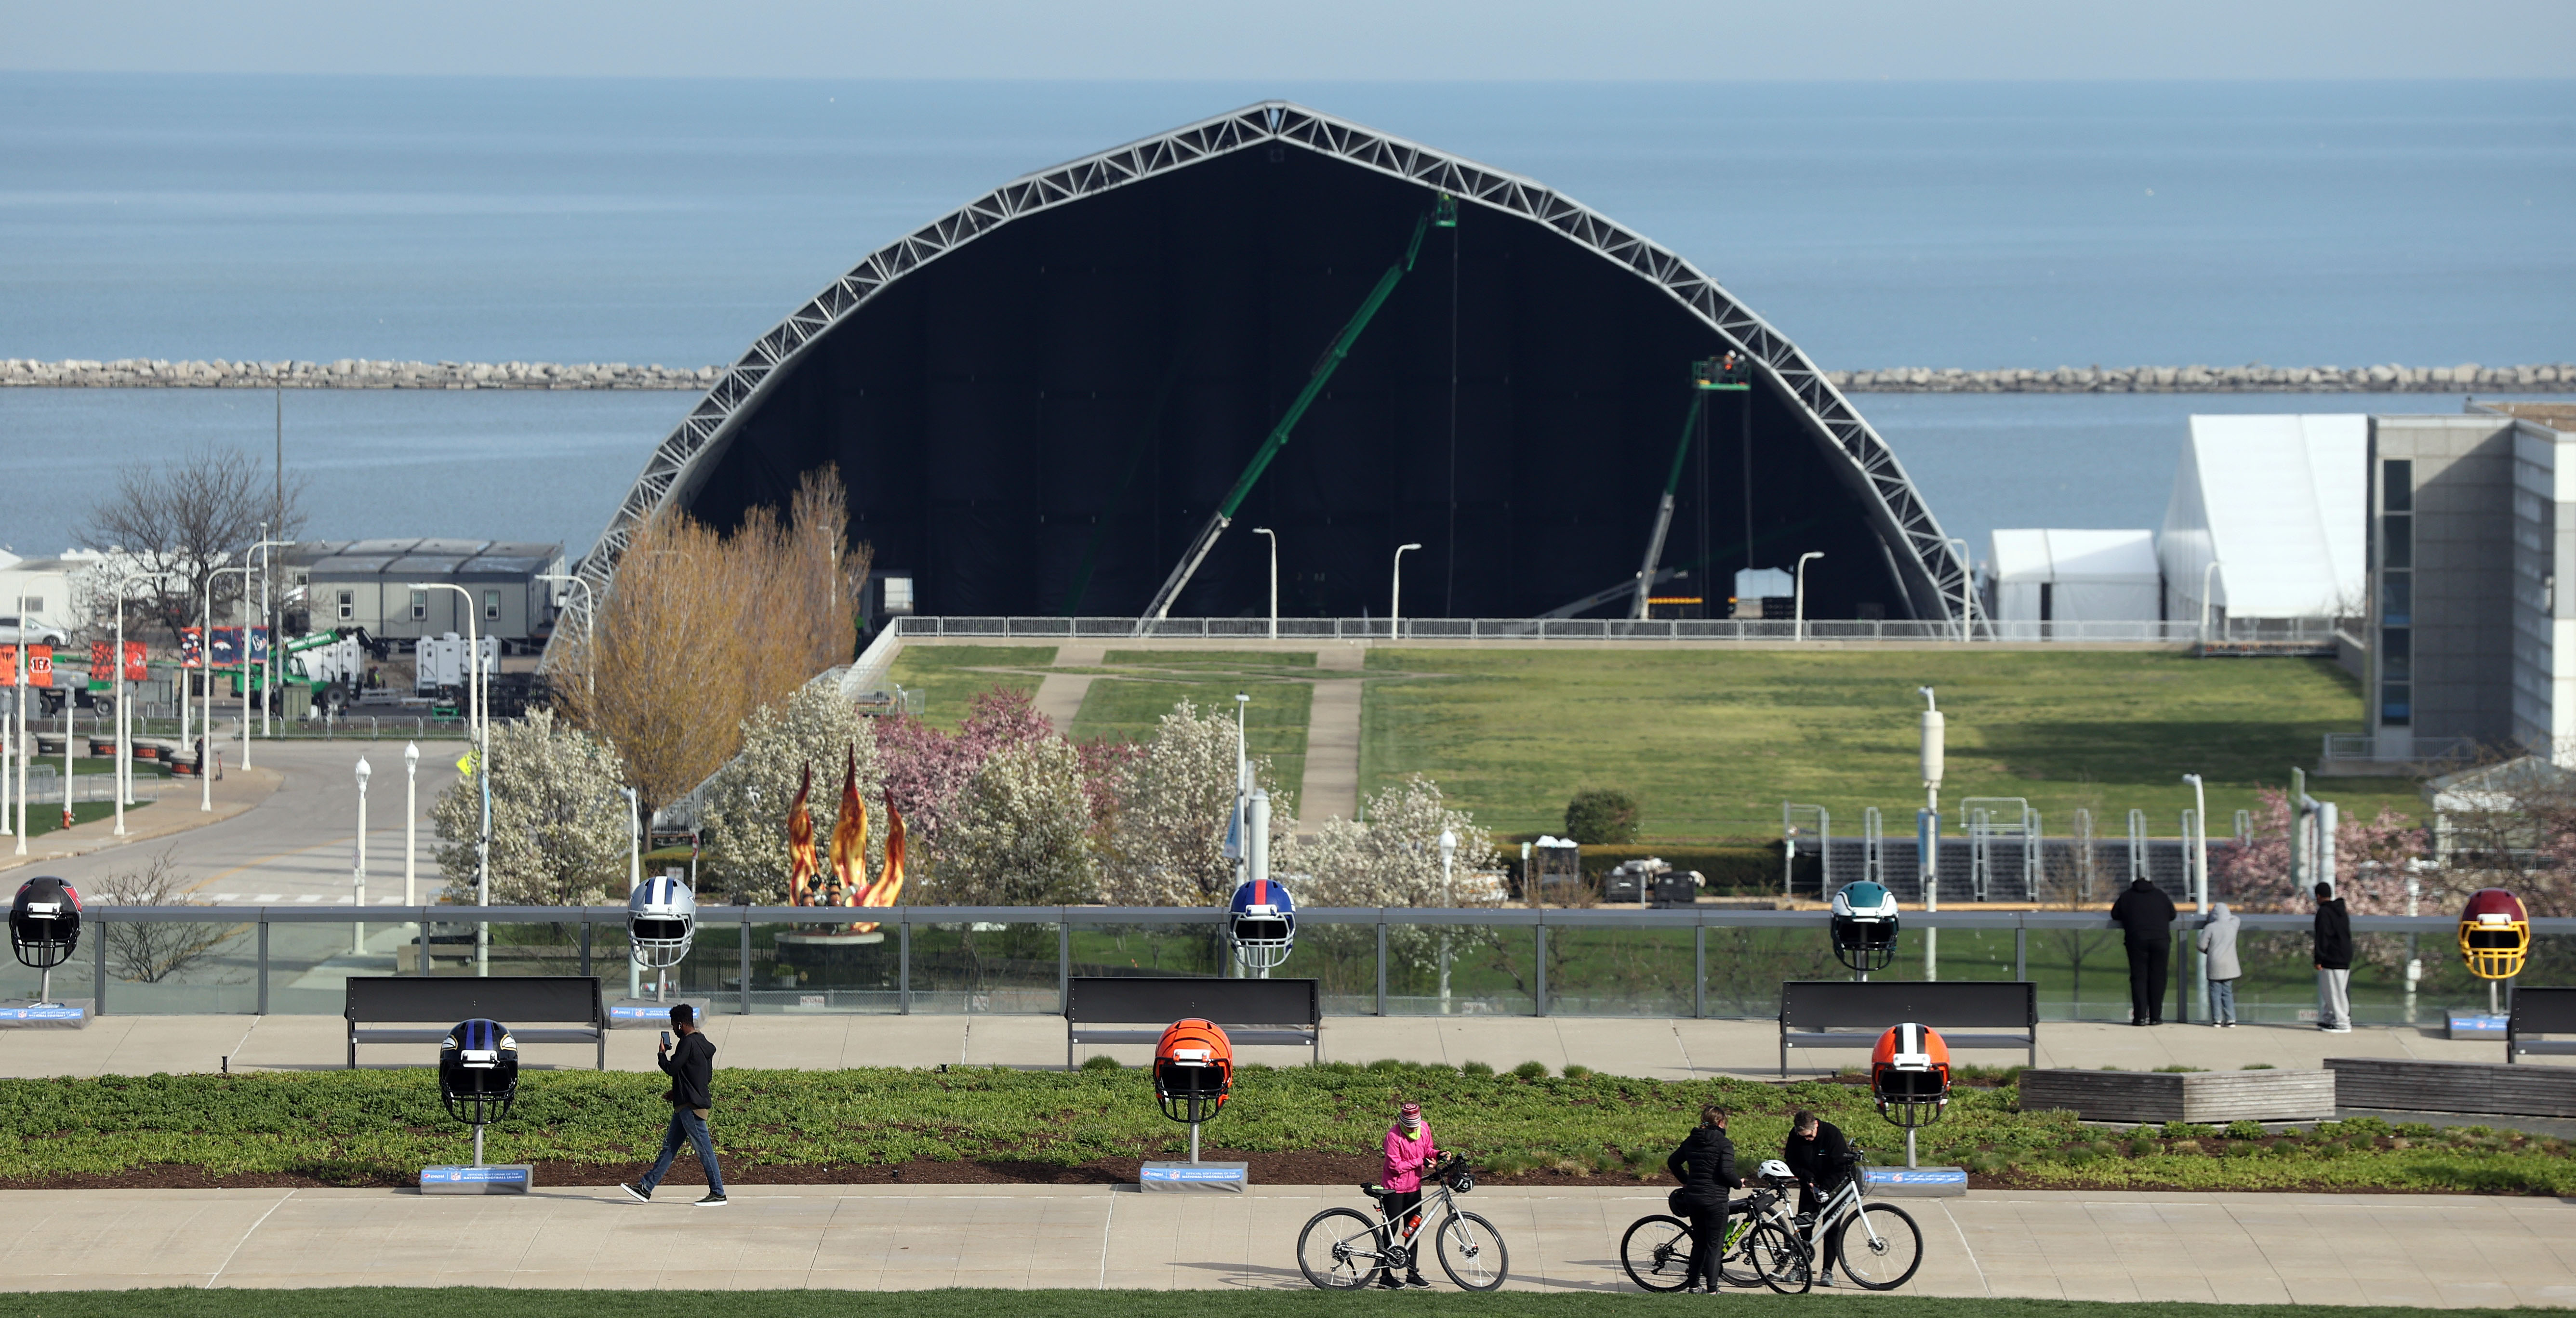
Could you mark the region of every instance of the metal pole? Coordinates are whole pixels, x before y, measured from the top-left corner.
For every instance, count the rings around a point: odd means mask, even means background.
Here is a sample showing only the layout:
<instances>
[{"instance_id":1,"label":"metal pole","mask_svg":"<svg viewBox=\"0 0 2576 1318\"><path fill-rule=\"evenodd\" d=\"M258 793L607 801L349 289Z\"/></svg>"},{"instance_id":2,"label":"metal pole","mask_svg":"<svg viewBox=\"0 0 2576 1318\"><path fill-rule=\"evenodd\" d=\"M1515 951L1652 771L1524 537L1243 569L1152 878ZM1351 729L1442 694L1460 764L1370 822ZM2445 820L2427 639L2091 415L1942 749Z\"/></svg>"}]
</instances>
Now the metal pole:
<instances>
[{"instance_id":1,"label":"metal pole","mask_svg":"<svg viewBox=\"0 0 2576 1318\"><path fill-rule=\"evenodd\" d=\"M1276 534L1271 528L1253 528L1254 533L1266 537L1269 544L1269 611L1268 638L1273 641L1278 640L1278 588L1277 573L1278 544Z\"/></svg>"},{"instance_id":2,"label":"metal pole","mask_svg":"<svg viewBox=\"0 0 2576 1318\"><path fill-rule=\"evenodd\" d=\"M25 617L25 598L22 586L18 601L18 616L22 620L17 632L13 700L15 731L13 741L17 772L16 795L16 833L15 854L27 855L28 824L26 802L28 787L28 762L30 758L26 727L25 709L29 685Z\"/></svg>"},{"instance_id":3,"label":"metal pole","mask_svg":"<svg viewBox=\"0 0 2576 1318\"><path fill-rule=\"evenodd\" d=\"M1408 543L1398 547L1394 556L1393 576L1390 604L1390 640L1401 639L1400 618L1401 565L1402 553L1421 549L1422 545L1418 543Z\"/></svg>"},{"instance_id":4,"label":"metal pole","mask_svg":"<svg viewBox=\"0 0 2576 1318\"><path fill-rule=\"evenodd\" d=\"M1793 612L1794 624L1793 639L1802 642L1804 638L1803 625L1804 572L1808 560L1821 558L1826 555L1819 551L1810 551L1801 554L1796 563L1795 570Z\"/></svg>"},{"instance_id":5,"label":"metal pole","mask_svg":"<svg viewBox=\"0 0 2576 1318\"><path fill-rule=\"evenodd\" d=\"M357 763L355 771L358 793L358 814L353 863L353 909L357 919L353 921L353 955L363 955L365 950L363 914L366 898L367 785L371 770L367 761L362 756Z\"/></svg>"}]
</instances>

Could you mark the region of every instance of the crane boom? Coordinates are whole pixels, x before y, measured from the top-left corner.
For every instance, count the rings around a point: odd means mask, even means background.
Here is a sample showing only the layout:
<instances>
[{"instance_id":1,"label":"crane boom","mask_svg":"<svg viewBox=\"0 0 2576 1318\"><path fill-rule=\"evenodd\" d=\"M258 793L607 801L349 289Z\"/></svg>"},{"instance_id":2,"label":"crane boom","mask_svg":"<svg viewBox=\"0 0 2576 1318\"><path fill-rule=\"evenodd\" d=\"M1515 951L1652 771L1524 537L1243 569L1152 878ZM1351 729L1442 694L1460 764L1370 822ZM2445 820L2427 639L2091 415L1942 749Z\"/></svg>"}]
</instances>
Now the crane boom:
<instances>
[{"instance_id":1,"label":"crane boom","mask_svg":"<svg viewBox=\"0 0 2576 1318\"><path fill-rule=\"evenodd\" d=\"M1144 635L1152 622L1162 620L1268 467L1362 333L1405 274L1412 269L1432 216L1428 211L1418 219L1402 261L1388 268L1312 369L1309 380L1258 449L1220 505L1186 551L1139 620L1135 635Z\"/></svg>"},{"instance_id":2,"label":"crane boom","mask_svg":"<svg viewBox=\"0 0 2576 1318\"><path fill-rule=\"evenodd\" d=\"M1636 580L1631 618L1641 620L1648 618L1650 589L1659 579L1658 567L1676 504L1676 496L1705 396L1703 392L1694 390L1665 488L1662 494L1641 569Z\"/></svg>"}]
</instances>

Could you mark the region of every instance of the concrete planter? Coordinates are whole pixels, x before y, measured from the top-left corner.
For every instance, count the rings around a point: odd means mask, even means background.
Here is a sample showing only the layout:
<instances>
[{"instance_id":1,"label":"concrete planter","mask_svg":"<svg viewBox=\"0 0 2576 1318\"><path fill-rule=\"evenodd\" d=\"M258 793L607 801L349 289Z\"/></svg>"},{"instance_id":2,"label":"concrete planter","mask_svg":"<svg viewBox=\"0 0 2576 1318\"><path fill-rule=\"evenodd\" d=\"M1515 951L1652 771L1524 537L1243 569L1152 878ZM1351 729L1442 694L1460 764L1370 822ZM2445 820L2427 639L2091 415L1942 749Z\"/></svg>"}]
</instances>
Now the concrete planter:
<instances>
[{"instance_id":1,"label":"concrete planter","mask_svg":"<svg viewBox=\"0 0 2576 1318\"><path fill-rule=\"evenodd\" d=\"M2185 1073L2148 1073L2060 1069L2023 1071L2019 1082L2021 1110L2073 1110L2086 1121L2156 1124L2175 1121L2220 1125L2236 1120L2295 1121L2332 1119L2337 1103L2336 1074L2326 1070L2279 1070Z\"/></svg>"},{"instance_id":2,"label":"concrete planter","mask_svg":"<svg viewBox=\"0 0 2576 1318\"><path fill-rule=\"evenodd\" d=\"M2576 1067L2343 1058L2328 1058L2324 1065L2335 1075L2340 1102L2348 1106L2401 1110L2576 1118Z\"/></svg>"}]
</instances>

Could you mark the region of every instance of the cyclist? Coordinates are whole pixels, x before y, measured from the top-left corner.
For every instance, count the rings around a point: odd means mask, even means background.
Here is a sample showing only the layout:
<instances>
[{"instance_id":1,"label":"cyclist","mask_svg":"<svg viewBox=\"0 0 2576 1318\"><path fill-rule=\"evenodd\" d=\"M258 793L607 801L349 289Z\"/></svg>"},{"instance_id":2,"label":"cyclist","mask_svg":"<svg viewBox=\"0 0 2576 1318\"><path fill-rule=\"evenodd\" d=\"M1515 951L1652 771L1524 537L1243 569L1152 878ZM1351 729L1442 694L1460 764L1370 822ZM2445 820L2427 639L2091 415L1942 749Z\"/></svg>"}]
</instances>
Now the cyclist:
<instances>
[{"instance_id":1,"label":"cyclist","mask_svg":"<svg viewBox=\"0 0 2576 1318\"><path fill-rule=\"evenodd\" d=\"M1677 1206L1687 1213L1692 1227L1691 1277L1684 1288L1687 1293L1718 1294L1719 1260L1724 1247L1728 1190L1743 1187L1735 1169L1733 1146L1725 1131L1728 1115L1722 1106L1703 1106L1700 1124L1668 1159L1668 1170L1684 1184L1676 1196Z\"/></svg>"},{"instance_id":2,"label":"cyclist","mask_svg":"<svg viewBox=\"0 0 2576 1318\"><path fill-rule=\"evenodd\" d=\"M1783 1158L1800 1185L1798 1221L1802 1230L1812 1225L1813 1217L1833 1194L1840 1189L1850 1173L1850 1150L1843 1132L1808 1109L1793 1113L1791 1134L1784 1144ZM1829 1233L1817 1283L1830 1288L1839 1245L1839 1232Z\"/></svg>"},{"instance_id":3,"label":"cyclist","mask_svg":"<svg viewBox=\"0 0 2576 1318\"><path fill-rule=\"evenodd\" d=\"M1389 1246L1421 1203L1421 1173L1438 1161L1440 1155L1418 1102L1406 1101L1385 1138L1381 1204L1386 1220L1383 1237ZM1420 1273L1418 1251L1403 1281L1398 1281L1391 1266L1381 1266L1377 1284L1384 1289L1428 1289L1430 1284Z\"/></svg>"}]
</instances>

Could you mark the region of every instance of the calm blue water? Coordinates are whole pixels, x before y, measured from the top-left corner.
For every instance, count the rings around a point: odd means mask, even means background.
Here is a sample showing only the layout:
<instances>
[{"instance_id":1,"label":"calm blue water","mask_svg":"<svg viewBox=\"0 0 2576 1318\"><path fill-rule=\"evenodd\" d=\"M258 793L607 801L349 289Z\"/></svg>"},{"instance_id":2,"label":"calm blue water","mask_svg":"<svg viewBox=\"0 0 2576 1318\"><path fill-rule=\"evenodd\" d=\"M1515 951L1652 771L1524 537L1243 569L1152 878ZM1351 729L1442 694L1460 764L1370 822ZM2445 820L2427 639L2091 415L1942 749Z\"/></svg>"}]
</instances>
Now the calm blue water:
<instances>
[{"instance_id":1,"label":"calm blue water","mask_svg":"<svg viewBox=\"0 0 2576 1318\"><path fill-rule=\"evenodd\" d=\"M2505 363L2576 358L2576 83L1823 85L948 84L606 80L226 78L0 74L0 357L358 357L719 363L871 249L1017 174L1269 96L1284 96L1543 180L1675 249L1714 275L1828 366L2134 363ZM679 394L371 394L289 394L288 457L311 484L320 535L448 534L590 542L644 458L692 400ZM1993 525L2157 526L2190 410L2360 410L2382 399L1863 396L1950 531L1979 541ZM270 399L254 392L0 392L0 544L59 550L122 462L208 441L269 450ZM2459 400L2425 397L2404 410L2455 410Z\"/></svg>"}]
</instances>

